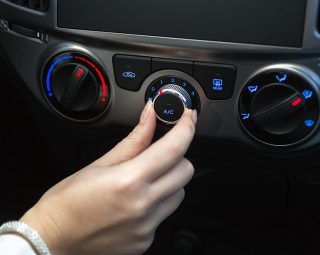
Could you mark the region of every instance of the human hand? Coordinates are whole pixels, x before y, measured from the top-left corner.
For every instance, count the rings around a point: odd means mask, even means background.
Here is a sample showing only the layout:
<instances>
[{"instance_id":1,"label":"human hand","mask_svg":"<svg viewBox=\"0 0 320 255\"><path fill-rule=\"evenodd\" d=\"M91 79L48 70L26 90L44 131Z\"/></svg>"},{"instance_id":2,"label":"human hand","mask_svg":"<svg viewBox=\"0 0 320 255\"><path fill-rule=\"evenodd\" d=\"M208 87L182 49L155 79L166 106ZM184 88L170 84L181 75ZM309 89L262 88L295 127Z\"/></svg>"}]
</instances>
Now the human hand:
<instances>
[{"instance_id":1,"label":"human hand","mask_svg":"<svg viewBox=\"0 0 320 255\"><path fill-rule=\"evenodd\" d=\"M156 125L156 115L150 102L145 108L140 118L140 122L130 135L104 156L78 172L59 183L44 194L40 201L23 216L20 220L39 232L47 244L53 255L109 255L136 255L141 254L149 248L154 238L155 231L159 224L176 210L182 201L185 195L183 187L191 180L194 172L193 166L184 156L194 136L197 113L187 109L178 124L163 137L151 145Z\"/></svg>"}]
</instances>

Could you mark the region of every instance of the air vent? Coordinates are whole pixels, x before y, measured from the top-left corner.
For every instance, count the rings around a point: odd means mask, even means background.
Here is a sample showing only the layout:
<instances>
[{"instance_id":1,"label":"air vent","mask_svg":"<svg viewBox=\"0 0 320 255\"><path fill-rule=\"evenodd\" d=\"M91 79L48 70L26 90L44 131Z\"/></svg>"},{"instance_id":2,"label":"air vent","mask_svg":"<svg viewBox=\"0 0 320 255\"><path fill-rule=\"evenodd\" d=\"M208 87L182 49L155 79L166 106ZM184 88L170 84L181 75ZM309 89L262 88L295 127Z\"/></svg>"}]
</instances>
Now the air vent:
<instances>
[{"instance_id":1,"label":"air vent","mask_svg":"<svg viewBox=\"0 0 320 255\"><path fill-rule=\"evenodd\" d=\"M44 12L48 12L49 0L6 0L14 4L30 9L37 11Z\"/></svg>"}]
</instances>

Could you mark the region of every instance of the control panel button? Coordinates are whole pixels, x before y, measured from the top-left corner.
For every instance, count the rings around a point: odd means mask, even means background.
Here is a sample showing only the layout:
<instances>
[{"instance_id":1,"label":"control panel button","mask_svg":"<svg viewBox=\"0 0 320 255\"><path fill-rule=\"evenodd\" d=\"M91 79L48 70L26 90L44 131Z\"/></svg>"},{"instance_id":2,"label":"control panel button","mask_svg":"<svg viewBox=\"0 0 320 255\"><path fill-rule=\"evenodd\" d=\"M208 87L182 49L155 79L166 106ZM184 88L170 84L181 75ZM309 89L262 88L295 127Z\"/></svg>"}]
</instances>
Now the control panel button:
<instances>
[{"instance_id":1,"label":"control panel button","mask_svg":"<svg viewBox=\"0 0 320 255\"><path fill-rule=\"evenodd\" d=\"M170 84L164 86L159 89L155 96L153 100L154 108L158 119L164 123L169 124L176 124L181 117L183 113L185 108L192 108L192 101L190 96L187 91L183 88L177 85Z\"/></svg>"},{"instance_id":2,"label":"control panel button","mask_svg":"<svg viewBox=\"0 0 320 255\"><path fill-rule=\"evenodd\" d=\"M142 83L145 79L151 72L151 58L145 57L129 56L121 55L117 55L113 58L115 74L116 81L118 86L124 89L132 91L138 91L141 87Z\"/></svg>"},{"instance_id":3,"label":"control panel button","mask_svg":"<svg viewBox=\"0 0 320 255\"><path fill-rule=\"evenodd\" d=\"M236 78L237 71L235 67L230 65L209 64L207 63L196 62L194 66L194 75L202 87L206 95L209 99L216 100L225 100L231 98L233 94Z\"/></svg>"},{"instance_id":4,"label":"control panel button","mask_svg":"<svg viewBox=\"0 0 320 255\"><path fill-rule=\"evenodd\" d=\"M153 72L167 69L171 69L181 71L190 75L193 75L193 63L192 61L176 60L167 59L157 58L153 58L152 61L152 70Z\"/></svg>"},{"instance_id":5,"label":"control panel button","mask_svg":"<svg viewBox=\"0 0 320 255\"><path fill-rule=\"evenodd\" d=\"M272 145L291 145L303 141L313 133L319 118L319 106L318 97L316 94L316 85L303 74L303 72L288 70L283 68L266 71L256 76L247 83L241 92L239 104L239 113L241 122L249 134L260 141Z\"/></svg>"},{"instance_id":6,"label":"control panel button","mask_svg":"<svg viewBox=\"0 0 320 255\"><path fill-rule=\"evenodd\" d=\"M164 93L155 98L154 103L154 108L158 119L163 122L165 123L172 124L176 123L181 117L184 111L185 107L182 100L179 97L174 94L168 93Z\"/></svg>"}]
</instances>

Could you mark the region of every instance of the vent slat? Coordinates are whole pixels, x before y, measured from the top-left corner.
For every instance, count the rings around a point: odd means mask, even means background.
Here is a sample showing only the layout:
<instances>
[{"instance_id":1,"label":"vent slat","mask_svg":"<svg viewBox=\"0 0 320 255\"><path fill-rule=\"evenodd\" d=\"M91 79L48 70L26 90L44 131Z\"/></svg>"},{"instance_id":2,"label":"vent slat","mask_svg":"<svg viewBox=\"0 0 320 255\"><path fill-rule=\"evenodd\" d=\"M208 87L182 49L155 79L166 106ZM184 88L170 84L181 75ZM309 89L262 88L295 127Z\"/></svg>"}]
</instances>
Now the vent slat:
<instances>
[{"instance_id":1,"label":"vent slat","mask_svg":"<svg viewBox=\"0 0 320 255\"><path fill-rule=\"evenodd\" d=\"M43 12L47 12L48 10L49 4L49 0L7 0L7 1L20 6L37 11Z\"/></svg>"}]
</instances>

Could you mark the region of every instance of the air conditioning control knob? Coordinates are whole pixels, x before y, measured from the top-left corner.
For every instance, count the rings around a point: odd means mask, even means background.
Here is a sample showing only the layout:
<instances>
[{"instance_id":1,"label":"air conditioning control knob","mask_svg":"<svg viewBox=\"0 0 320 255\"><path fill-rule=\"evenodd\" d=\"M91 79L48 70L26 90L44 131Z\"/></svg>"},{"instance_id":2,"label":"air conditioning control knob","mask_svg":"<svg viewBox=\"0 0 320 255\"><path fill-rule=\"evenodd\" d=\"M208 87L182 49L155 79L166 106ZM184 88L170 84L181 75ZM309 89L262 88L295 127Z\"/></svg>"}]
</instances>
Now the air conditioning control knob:
<instances>
[{"instance_id":1,"label":"air conditioning control knob","mask_svg":"<svg viewBox=\"0 0 320 255\"><path fill-rule=\"evenodd\" d=\"M192 102L191 97L187 91L183 88L177 85L172 84L168 84L160 88L156 93L153 99L153 103L154 107L158 120L166 124L172 125L176 124L184 113L185 108L192 109Z\"/></svg>"}]
</instances>

